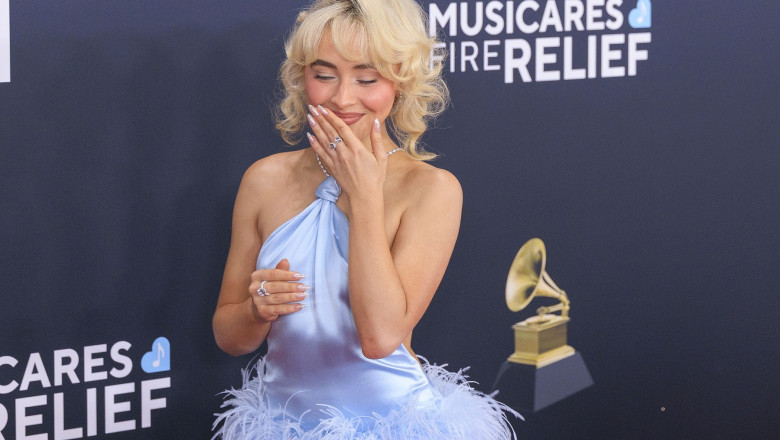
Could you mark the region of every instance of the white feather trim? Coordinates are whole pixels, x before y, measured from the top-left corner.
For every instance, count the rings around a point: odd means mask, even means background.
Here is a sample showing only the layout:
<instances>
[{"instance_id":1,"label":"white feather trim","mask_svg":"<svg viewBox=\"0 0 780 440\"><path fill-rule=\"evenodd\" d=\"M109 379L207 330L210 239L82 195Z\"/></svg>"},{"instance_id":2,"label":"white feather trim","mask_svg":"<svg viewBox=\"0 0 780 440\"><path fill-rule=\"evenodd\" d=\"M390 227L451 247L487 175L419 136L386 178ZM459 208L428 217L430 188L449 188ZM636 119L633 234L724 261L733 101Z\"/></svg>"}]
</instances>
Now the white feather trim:
<instances>
[{"instance_id":1,"label":"white feather trim","mask_svg":"<svg viewBox=\"0 0 780 440\"><path fill-rule=\"evenodd\" d=\"M522 419L518 413L493 398L495 393L488 395L473 389L465 374L466 369L451 372L440 366L430 364L421 356L423 369L436 395L433 405L417 405L413 399L406 406L383 415L375 414L369 417L346 416L337 408L321 404L321 419L319 424L311 430L304 430L298 420L288 418L282 407L272 408L267 400L261 378L265 368L264 359L260 359L254 367L242 370L244 384L240 390L232 389L224 392L227 396L221 407L226 410L218 415L213 427L216 431L212 439L235 440L500 440L517 438L507 419L507 413Z\"/></svg>"}]
</instances>

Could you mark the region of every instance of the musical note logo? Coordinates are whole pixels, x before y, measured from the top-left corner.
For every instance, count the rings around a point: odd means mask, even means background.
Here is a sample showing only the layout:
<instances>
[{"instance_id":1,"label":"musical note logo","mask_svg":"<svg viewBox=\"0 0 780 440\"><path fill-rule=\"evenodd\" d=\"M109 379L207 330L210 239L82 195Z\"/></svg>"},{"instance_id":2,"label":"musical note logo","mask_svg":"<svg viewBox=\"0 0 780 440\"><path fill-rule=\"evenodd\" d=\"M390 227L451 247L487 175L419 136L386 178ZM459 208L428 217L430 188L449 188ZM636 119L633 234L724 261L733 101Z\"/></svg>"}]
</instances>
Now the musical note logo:
<instances>
[{"instance_id":1,"label":"musical note logo","mask_svg":"<svg viewBox=\"0 0 780 440\"><path fill-rule=\"evenodd\" d=\"M161 343L157 342L157 352L158 356L156 360L153 361L152 365L154 368L158 368L160 364L161 358L165 356L165 351Z\"/></svg>"},{"instance_id":2,"label":"musical note logo","mask_svg":"<svg viewBox=\"0 0 780 440\"><path fill-rule=\"evenodd\" d=\"M631 10L628 17L629 25L633 28L647 28L651 27L652 11L652 5L650 0L637 0L637 7Z\"/></svg>"},{"instance_id":3,"label":"musical note logo","mask_svg":"<svg viewBox=\"0 0 780 440\"><path fill-rule=\"evenodd\" d=\"M144 372L151 373L161 372L170 370L170 343L166 337L158 337L152 344L151 351L145 353L140 364Z\"/></svg>"}]
</instances>

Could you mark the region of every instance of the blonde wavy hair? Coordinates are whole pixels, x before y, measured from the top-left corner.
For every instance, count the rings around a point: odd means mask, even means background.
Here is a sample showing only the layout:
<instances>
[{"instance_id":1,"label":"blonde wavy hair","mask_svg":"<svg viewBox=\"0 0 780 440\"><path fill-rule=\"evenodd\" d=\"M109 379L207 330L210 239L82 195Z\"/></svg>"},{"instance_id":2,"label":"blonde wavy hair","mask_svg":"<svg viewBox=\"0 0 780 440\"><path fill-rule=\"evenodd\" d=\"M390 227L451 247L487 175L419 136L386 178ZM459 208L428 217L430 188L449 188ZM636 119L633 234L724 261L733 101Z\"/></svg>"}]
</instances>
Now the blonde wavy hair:
<instances>
[{"instance_id":1,"label":"blonde wavy hair","mask_svg":"<svg viewBox=\"0 0 780 440\"><path fill-rule=\"evenodd\" d=\"M425 28L426 14L415 0L316 0L308 9L301 12L285 45L286 57L280 68L280 77L284 90L276 113L277 127L287 144L294 145L300 141L307 114L304 80L304 67L316 60L322 36L329 31L337 51L346 59L356 62L369 61L382 76L393 81L399 94L389 115L388 129L399 143L412 157L423 160L433 159L436 155L422 150L418 141L427 128L429 121L439 115L449 103L449 91L441 76L441 62L431 62L431 56L436 40L428 36Z\"/></svg>"}]
</instances>

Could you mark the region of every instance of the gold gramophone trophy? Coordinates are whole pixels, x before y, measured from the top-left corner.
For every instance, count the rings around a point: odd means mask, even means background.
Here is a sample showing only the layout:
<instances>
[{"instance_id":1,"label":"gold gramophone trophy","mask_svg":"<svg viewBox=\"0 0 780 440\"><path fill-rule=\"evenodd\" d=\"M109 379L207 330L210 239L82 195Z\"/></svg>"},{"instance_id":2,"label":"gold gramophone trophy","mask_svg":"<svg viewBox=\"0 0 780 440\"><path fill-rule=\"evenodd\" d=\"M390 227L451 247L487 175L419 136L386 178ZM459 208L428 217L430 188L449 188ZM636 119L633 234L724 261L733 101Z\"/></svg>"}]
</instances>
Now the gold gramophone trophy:
<instances>
[{"instance_id":1,"label":"gold gramophone trophy","mask_svg":"<svg viewBox=\"0 0 780 440\"><path fill-rule=\"evenodd\" d=\"M515 351L500 368L492 390L499 391L497 398L506 404L522 412L535 412L592 385L593 381L580 353L567 344L567 325L569 321L569 300L565 292L554 283L546 271L546 249L541 239L535 238L525 243L518 252L510 268L507 279L505 295L507 305L513 313L522 310L536 297L547 297L557 299L557 304L537 309L537 314L513 325L515 340ZM560 311L560 315L553 313Z\"/></svg>"},{"instance_id":2,"label":"gold gramophone trophy","mask_svg":"<svg viewBox=\"0 0 780 440\"><path fill-rule=\"evenodd\" d=\"M507 359L511 362L541 367L575 354L575 350L567 344L567 327L570 305L566 293L555 284L545 270L546 260L546 249L541 239L535 238L525 243L516 255L508 274L505 293L507 306L514 313L526 308L536 296L555 298L560 302L552 307L539 307L536 315L513 325L515 337L515 352ZM560 310L561 315L551 314Z\"/></svg>"}]
</instances>

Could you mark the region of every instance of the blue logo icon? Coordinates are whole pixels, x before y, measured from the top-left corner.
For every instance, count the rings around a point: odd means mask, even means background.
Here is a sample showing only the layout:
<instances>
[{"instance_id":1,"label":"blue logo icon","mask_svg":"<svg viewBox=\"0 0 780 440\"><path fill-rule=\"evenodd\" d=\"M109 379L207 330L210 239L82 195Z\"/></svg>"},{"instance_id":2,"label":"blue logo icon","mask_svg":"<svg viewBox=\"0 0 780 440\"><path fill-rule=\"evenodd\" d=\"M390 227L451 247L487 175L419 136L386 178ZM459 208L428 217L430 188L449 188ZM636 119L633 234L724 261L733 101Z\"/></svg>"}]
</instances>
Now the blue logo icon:
<instances>
[{"instance_id":1,"label":"blue logo icon","mask_svg":"<svg viewBox=\"0 0 780 440\"><path fill-rule=\"evenodd\" d=\"M141 363L142 370L148 373L153 373L166 371L170 371L170 342L164 337L159 337L152 343L152 350L144 354Z\"/></svg>"},{"instance_id":2,"label":"blue logo icon","mask_svg":"<svg viewBox=\"0 0 780 440\"><path fill-rule=\"evenodd\" d=\"M636 8L631 10L628 17L629 25L634 28L649 28L651 25L651 20L652 6L650 0L637 0L637 4Z\"/></svg>"}]
</instances>

